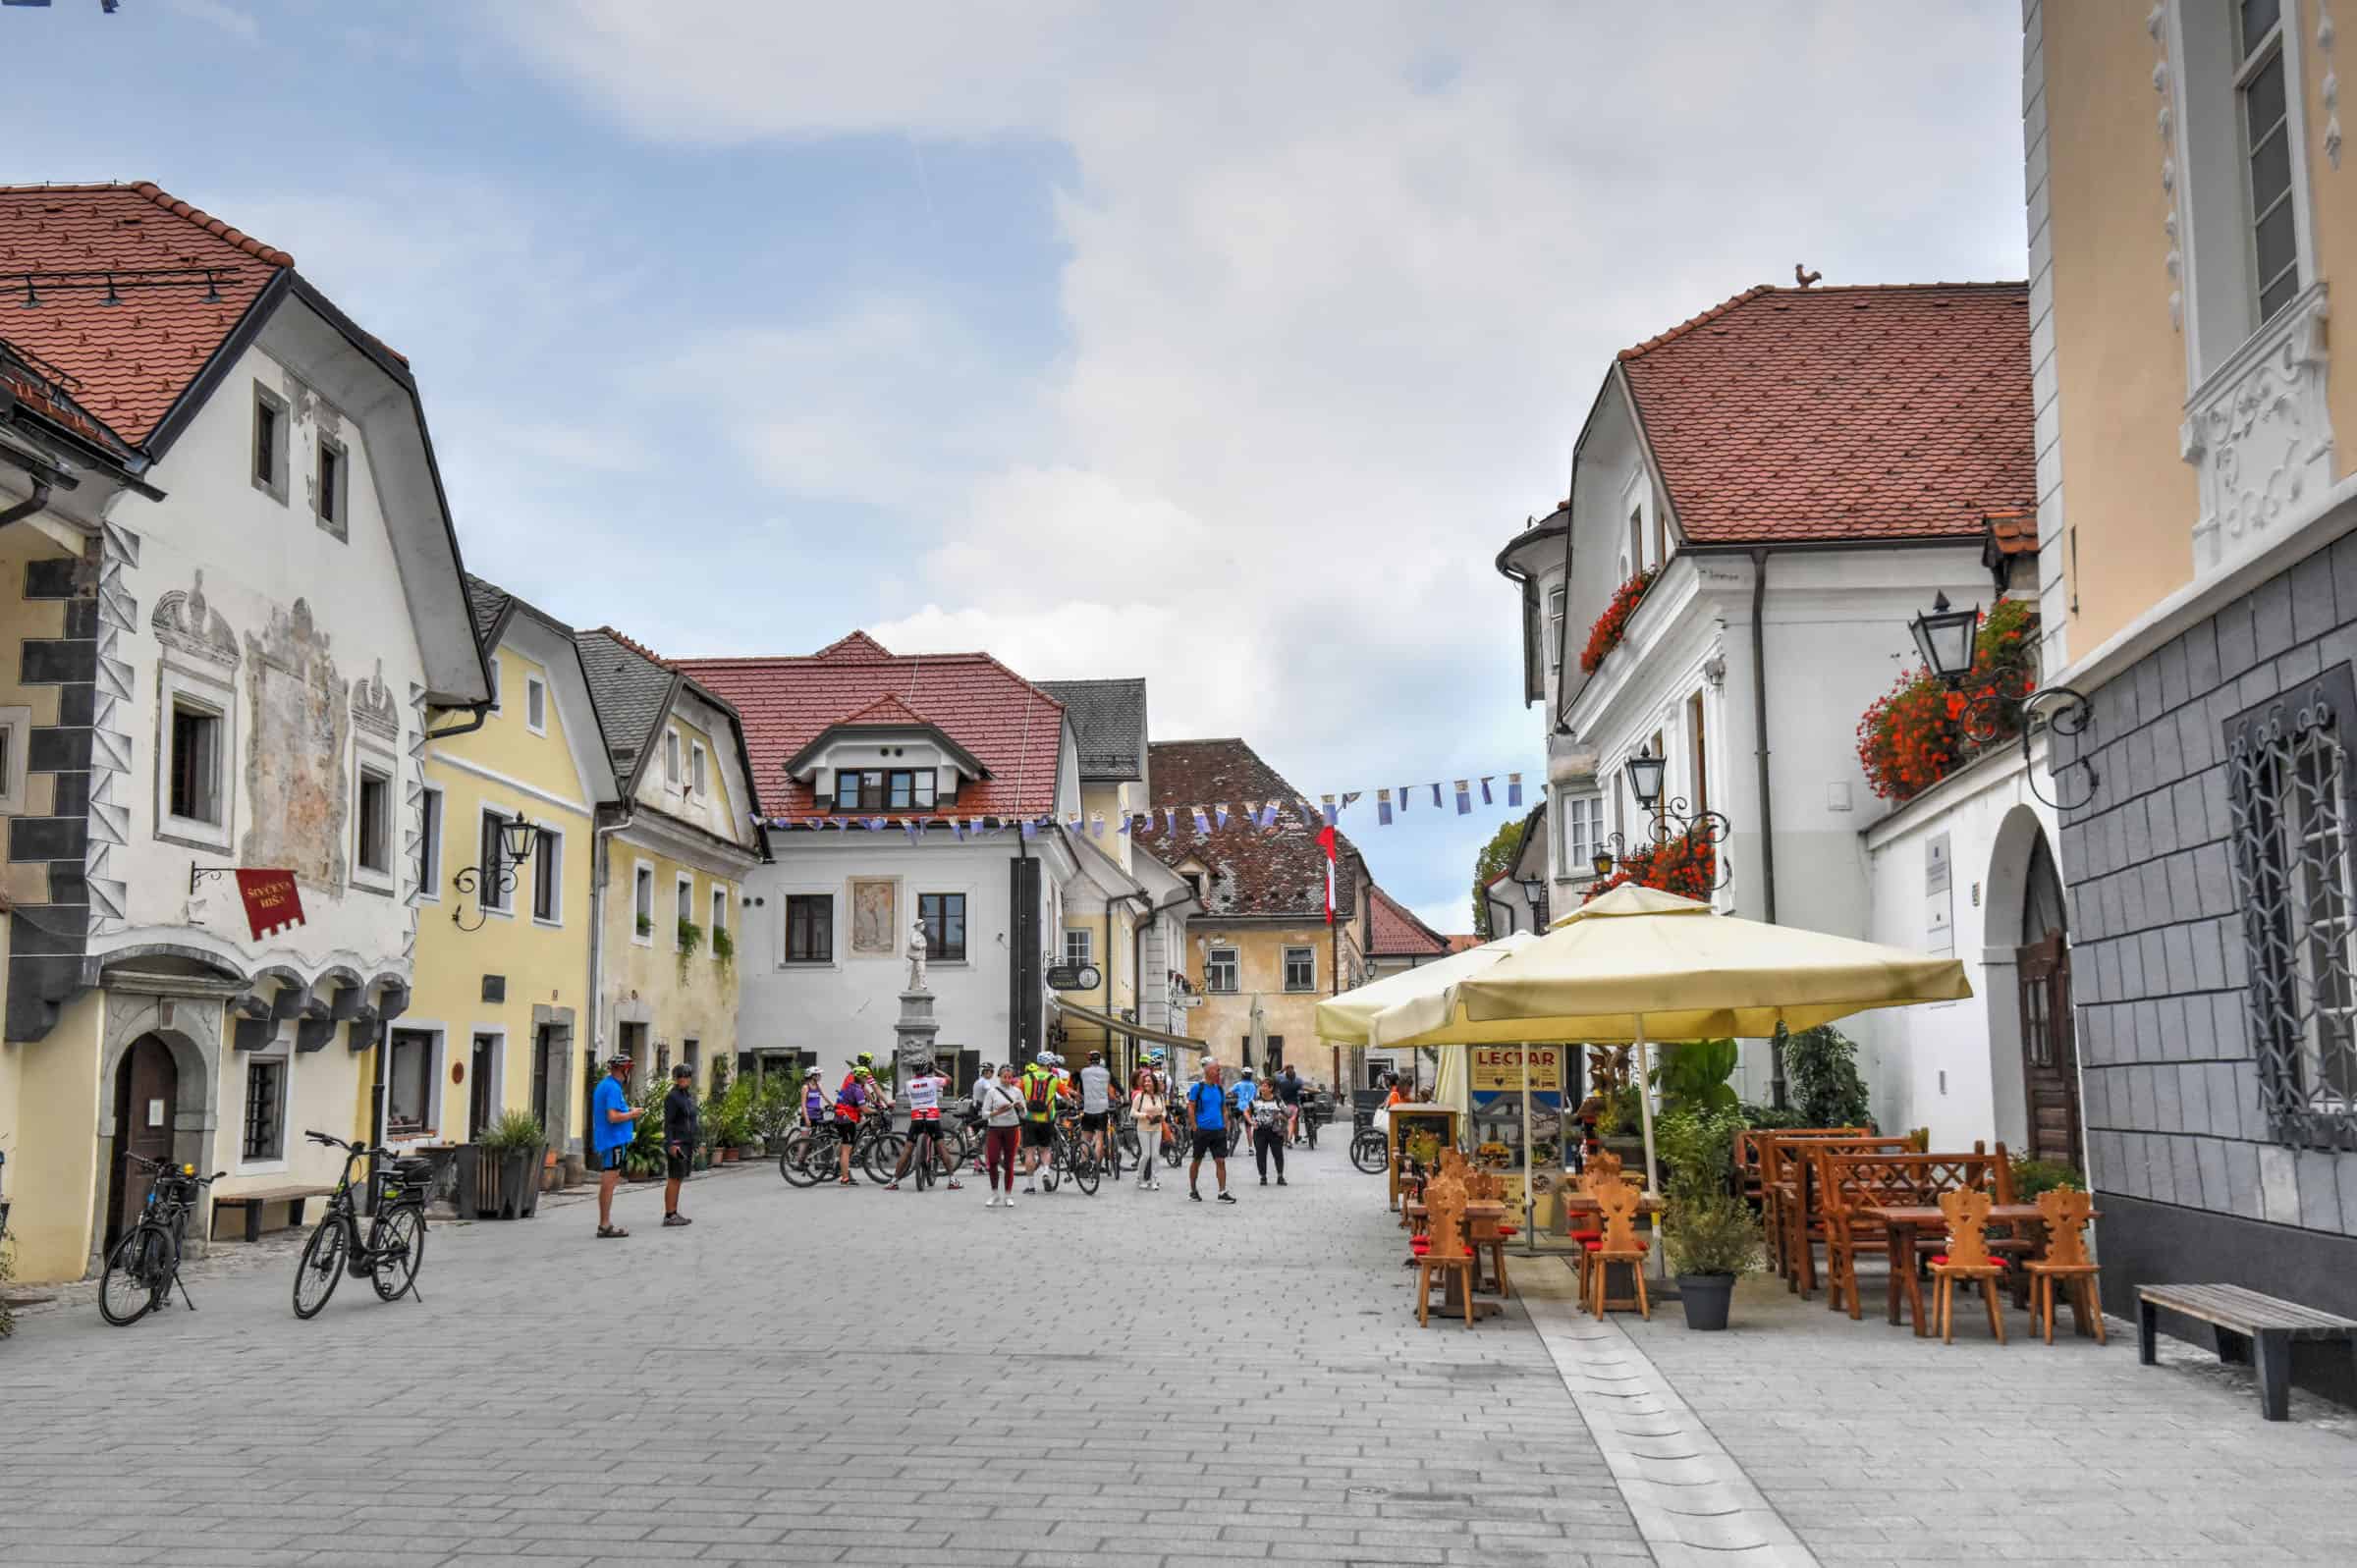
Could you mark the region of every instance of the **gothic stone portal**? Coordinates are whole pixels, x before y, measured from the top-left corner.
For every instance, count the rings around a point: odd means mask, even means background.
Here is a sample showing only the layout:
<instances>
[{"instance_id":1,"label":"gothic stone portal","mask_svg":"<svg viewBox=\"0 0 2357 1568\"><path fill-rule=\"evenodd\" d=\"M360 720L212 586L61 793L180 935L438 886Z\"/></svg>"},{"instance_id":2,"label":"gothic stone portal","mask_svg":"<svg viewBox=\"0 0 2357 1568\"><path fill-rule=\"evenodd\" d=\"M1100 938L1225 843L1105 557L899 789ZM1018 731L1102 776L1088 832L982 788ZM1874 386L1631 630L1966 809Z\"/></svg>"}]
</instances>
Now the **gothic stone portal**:
<instances>
[{"instance_id":1,"label":"gothic stone portal","mask_svg":"<svg viewBox=\"0 0 2357 1568\"><path fill-rule=\"evenodd\" d=\"M252 823L243 841L240 861L248 866L290 868L300 880L340 889L345 879L345 831L349 789L345 759L351 724L345 689L330 654L328 634L315 627L307 601L298 598L291 610L274 610L267 636L246 635L251 715L245 764Z\"/></svg>"}]
</instances>

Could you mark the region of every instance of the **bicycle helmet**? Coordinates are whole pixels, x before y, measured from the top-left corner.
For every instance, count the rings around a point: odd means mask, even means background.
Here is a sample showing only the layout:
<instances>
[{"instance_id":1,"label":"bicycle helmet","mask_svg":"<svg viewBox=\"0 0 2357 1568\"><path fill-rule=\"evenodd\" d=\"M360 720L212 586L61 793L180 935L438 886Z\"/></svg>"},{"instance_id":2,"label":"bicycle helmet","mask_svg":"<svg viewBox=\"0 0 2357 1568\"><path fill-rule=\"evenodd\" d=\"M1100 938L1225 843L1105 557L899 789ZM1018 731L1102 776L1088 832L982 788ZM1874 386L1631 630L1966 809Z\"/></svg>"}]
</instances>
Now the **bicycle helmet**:
<instances>
[{"instance_id":1,"label":"bicycle helmet","mask_svg":"<svg viewBox=\"0 0 2357 1568\"><path fill-rule=\"evenodd\" d=\"M873 1053L861 1052L851 1060L853 1065L863 1068L872 1068L874 1061Z\"/></svg>"}]
</instances>

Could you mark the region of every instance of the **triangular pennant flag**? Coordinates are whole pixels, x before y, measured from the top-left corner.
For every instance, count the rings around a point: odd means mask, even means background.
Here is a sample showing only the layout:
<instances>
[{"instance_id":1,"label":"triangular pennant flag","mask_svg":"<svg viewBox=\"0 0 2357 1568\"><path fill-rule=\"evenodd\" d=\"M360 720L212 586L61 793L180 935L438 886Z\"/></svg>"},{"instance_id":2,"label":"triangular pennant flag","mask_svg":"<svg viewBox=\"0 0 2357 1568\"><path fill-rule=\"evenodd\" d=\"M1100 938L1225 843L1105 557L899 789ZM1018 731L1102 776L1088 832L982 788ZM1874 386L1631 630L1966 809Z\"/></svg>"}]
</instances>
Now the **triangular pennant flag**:
<instances>
[{"instance_id":1,"label":"triangular pennant flag","mask_svg":"<svg viewBox=\"0 0 2357 1568\"><path fill-rule=\"evenodd\" d=\"M1469 781L1457 779L1454 783L1454 792L1456 811L1458 815L1470 814L1472 807Z\"/></svg>"},{"instance_id":2,"label":"triangular pennant flag","mask_svg":"<svg viewBox=\"0 0 2357 1568\"><path fill-rule=\"evenodd\" d=\"M1330 828L1337 824L1339 808L1335 794L1326 794L1321 797L1323 822Z\"/></svg>"},{"instance_id":3,"label":"triangular pennant flag","mask_svg":"<svg viewBox=\"0 0 2357 1568\"><path fill-rule=\"evenodd\" d=\"M1493 780L1495 776L1487 776L1479 780L1482 801L1485 806L1495 804L1492 788Z\"/></svg>"},{"instance_id":4,"label":"triangular pennant flag","mask_svg":"<svg viewBox=\"0 0 2357 1568\"><path fill-rule=\"evenodd\" d=\"M1430 785L1432 793L1434 807L1439 809L1443 804L1443 785L1438 782L1433 782Z\"/></svg>"},{"instance_id":5,"label":"triangular pennant flag","mask_svg":"<svg viewBox=\"0 0 2357 1568\"><path fill-rule=\"evenodd\" d=\"M1227 803L1221 802L1214 805L1214 814L1217 827L1223 830L1227 828L1230 817L1230 809Z\"/></svg>"},{"instance_id":6,"label":"triangular pennant flag","mask_svg":"<svg viewBox=\"0 0 2357 1568\"><path fill-rule=\"evenodd\" d=\"M864 819L864 825L867 831L874 833L881 833L888 827L889 819L883 816L875 816Z\"/></svg>"},{"instance_id":7,"label":"triangular pennant flag","mask_svg":"<svg viewBox=\"0 0 2357 1568\"><path fill-rule=\"evenodd\" d=\"M963 819L954 816L948 818L954 841L962 842L965 837L966 829Z\"/></svg>"},{"instance_id":8,"label":"triangular pennant flag","mask_svg":"<svg viewBox=\"0 0 2357 1568\"><path fill-rule=\"evenodd\" d=\"M920 841L925 832L926 824L921 818L910 817L903 820L902 825L908 840L912 844Z\"/></svg>"},{"instance_id":9,"label":"triangular pennant flag","mask_svg":"<svg viewBox=\"0 0 2357 1568\"><path fill-rule=\"evenodd\" d=\"M1168 836L1176 838L1179 831L1179 818L1178 809L1175 806L1164 807Z\"/></svg>"},{"instance_id":10,"label":"triangular pennant flag","mask_svg":"<svg viewBox=\"0 0 2357 1568\"><path fill-rule=\"evenodd\" d=\"M1190 812L1194 829L1197 834L1207 836L1211 833L1209 818L1205 807L1198 805L1190 807Z\"/></svg>"},{"instance_id":11,"label":"triangular pennant flag","mask_svg":"<svg viewBox=\"0 0 2357 1568\"><path fill-rule=\"evenodd\" d=\"M1026 817L1020 821L1019 828L1021 838L1027 840L1033 838L1037 832L1038 824L1036 820Z\"/></svg>"},{"instance_id":12,"label":"triangular pennant flag","mask_svg":"<svg viewBox=\"0 0 2357 1568\"><path fill-rule=\"evenodd\" d=\"M1345 810L1352 804L1362 797L1363 791L1345 791L1341 797L1341 807Z\"/></svg>"},{"instance_id":13,"label":"triangular pennant flag","mask_svg":"<svg viewBox=\"0 0 2357 1568\"><path fill-rule=\"evenodd\" d=\"M1106 826L1106 817L1102 812L1092 813L1090 819L1090 833L1093 838L1101 841L1105 838Z\"/></svg>"},{"instance_id":14,"label":"triangular pennant flag","mask_svg":"<svg viewBox=\"0 0 2357 1568\"><path fill-rule=\"evenodd\" d=\"M1507 803L1510 808L1519 808L1522 804L1522 795L1521 775L1517 773L1510 773L1507 776L1508 783L1508 796Z\"/></svg>"},{"instance_id":15,"label":"triangular pennant flag","mask_svg":"<svg viewBox=\"0 0 2357 1568\"><path fill-rule=\"evenodd\" d=\"M1275 827L1278 819L1279 802L1271 801L1262 804L1253 810L1252 815L1256 827L1263 832L1269 831Z\"/></svg>"},{"instance_id":16,"label":"triangular pennant flag","mask_svg":"<svg viewBox=\"0 0 2357 1568\"><path fill-rule=\"evenodd\" d=\"M1085 818L1076 812L1068 821L1068 830L1075 837L1080 837L1084 835L1086 826Z\"/></svg>"},{"instance_id":17,"label":"triangular pennant flag","mask_svg":"<svg viewBox=\"0 0 2357 1568\"><path fill-rule=\"evenodd\" d=\"M1378 826L1388 826L1392 824L1393 816L1392 791L1388 788L1379 788L1377 794Z\"/></svg>"},{"instance_id":18,"label":"triangular pennant flag","mask_svg":"<svg viewBox=\"0 0 2357 1568\"><path fill-rule=\"evenodd\" d=\"M1399 786L1397 792L1397 798L1399 811L1403 814L1408 808L1411 802L1411 786Z\"/></svg>"}]
</instances>

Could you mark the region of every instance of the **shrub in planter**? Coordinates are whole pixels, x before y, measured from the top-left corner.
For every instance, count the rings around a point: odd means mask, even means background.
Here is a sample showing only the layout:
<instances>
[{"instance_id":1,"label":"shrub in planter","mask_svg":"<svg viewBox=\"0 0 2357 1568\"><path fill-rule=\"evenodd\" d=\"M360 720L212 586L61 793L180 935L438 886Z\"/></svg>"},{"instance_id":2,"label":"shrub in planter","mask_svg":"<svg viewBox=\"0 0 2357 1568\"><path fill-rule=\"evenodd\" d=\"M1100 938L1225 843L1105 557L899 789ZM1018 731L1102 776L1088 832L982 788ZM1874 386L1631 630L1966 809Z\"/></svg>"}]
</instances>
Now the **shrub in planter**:
<instances>
[{"instance_id":1,"label":"shrub in planter","mask_svg":"<svg viewBox=\"0 0 2357 1568\"><path fill-rule=\"evenodd\" d=\"M1636 848L1620 858L1612 876L1594 880L1583 899L1584 904L1617 888L1633 885L1650 888L1708 902L1717 885L1716 847L1708 839L1678 835L1665 842Z\"/></svg>"},{"instance_id":2,"label":"shrub in planter","mask_svg":"<svg viewBox=\"0 0 2357 1568\"><path fill-rule=\"evenodd\" d=\"M1656 1124L1657 1149L1670 1173L1664 1243L1670 1268L1676 1273L1689 1328L1724 1329L1735 1278L1757 1266L1763 1240L1760 1225L1747 1201L1730 1191L1732 1147L1744 1124L1740 1109L1731 1106L1713 1109L1679 1109L1667 1112Z\"/></svg>"},{"instance_id":3,"label":"shrub in planter","mask_svg":"<svg viewBox=\"0 0 2357 1568\"><path fill-rule=\"evenodd\" d=\"M1796 1125L1817 1127L1872 1125L1870 1095L1855 1065L1856 1045L1830 1025L1789 1034L1780 1023L1777 1040L1783 1058L1787 1083L1794 1109L1805 1119Z\"/></svg>"},{"instance_id":4,"label":"shrub in planter","mask_svg":"<svg viewBox=\"0 0 2357 1568\"><path fill-rule=\"evenodd\" d=\"M1862 714L1855 734L1860 762L1877 796L1902 802L1936 784L1976 753L1976 740L1964 734L1963 717L1977 703L1993 732L1978 737L1979 743L2001 743L2019 731L2019 701L2037 684L2036 664L2031 652L2040 622L2035 607L2027 600L2001 599L1986 614L1975 635L1975 662L1960 690L1951 691L1921 666L1905 673Z\"/></svg>"},{"instance_id":5,"label":"shrub in planter","mask_svg":"<svg viewBox=\"0 0 2357 1568\"><path fill-rule=\"evenodd\" d=\"M2017 1159L2010 1162L2010 1176L2016 1203L2032 1203L2045 1192L2058 1190L2086 1191L2083 1176L2067 1164L2059 1162Z\"/></svg>"},{"instance_id":6,"label":"shrub in planter","mask_svg":"<svg viewBox=\"0 0 2357 1568\"><path fill-rule=\"evenodd\" d=\"M503 1218L532 1217L535 1214L546 1148L545 1130L537 1117L522 1109L510 1109L502 1114L477 1142L483 1158L493 1161L497 1168L497 1198L495 1214L487 1216Z\"/></svg>"},{"instance_id":7,"label":"shrub in planter","mask_svg":"<svg viewBox=\"0 0 2357 1568\"><path fill-rule=\"evenodd\" d=\"M711 934L711 946L716 960L724 970L732 968L735 954L735 946L733 934L727 927L716 927Z\"/></svg>"}]
</instances>

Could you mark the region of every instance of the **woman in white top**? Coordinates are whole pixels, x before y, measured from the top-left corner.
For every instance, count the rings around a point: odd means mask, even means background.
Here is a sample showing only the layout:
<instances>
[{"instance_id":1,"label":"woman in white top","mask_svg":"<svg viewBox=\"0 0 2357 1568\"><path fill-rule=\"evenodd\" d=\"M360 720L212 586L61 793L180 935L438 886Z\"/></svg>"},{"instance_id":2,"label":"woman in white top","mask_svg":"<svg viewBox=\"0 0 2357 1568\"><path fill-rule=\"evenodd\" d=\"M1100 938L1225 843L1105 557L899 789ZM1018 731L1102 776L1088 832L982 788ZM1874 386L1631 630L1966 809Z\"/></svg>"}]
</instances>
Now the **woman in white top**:
<instances>
[{"instance_id":1,"label":"woman in white top","mask_svg":"<svg viewBox=\"0 0 2357 1568\"><path fill-rule=\"evenodd\" d=\"M1167 1098L1160 1072L1149 1066L1142 1066L1134 1077L1130 1099L1134 1124L1140 1145L1138 1183L1141 1190L1158 1190L1159 1151L1165 1128Z\"/></svg>"},{"instance_id":2,"label":"woman in white top","mask_svg":"<svg viewBox=\"0 0 2357 1568\"><path fill-rule=\"evenodd\" d=\"M997 1079L983 1079L975 1089L976 1108L986 1122L984 1159L993 1192L985 1207L1000 1207L1003 1169L1004 1206L1013 1207L1015 1158L1024 1105L1013 1063L1003 1066Z\"/></svg>"}]
</instances>

